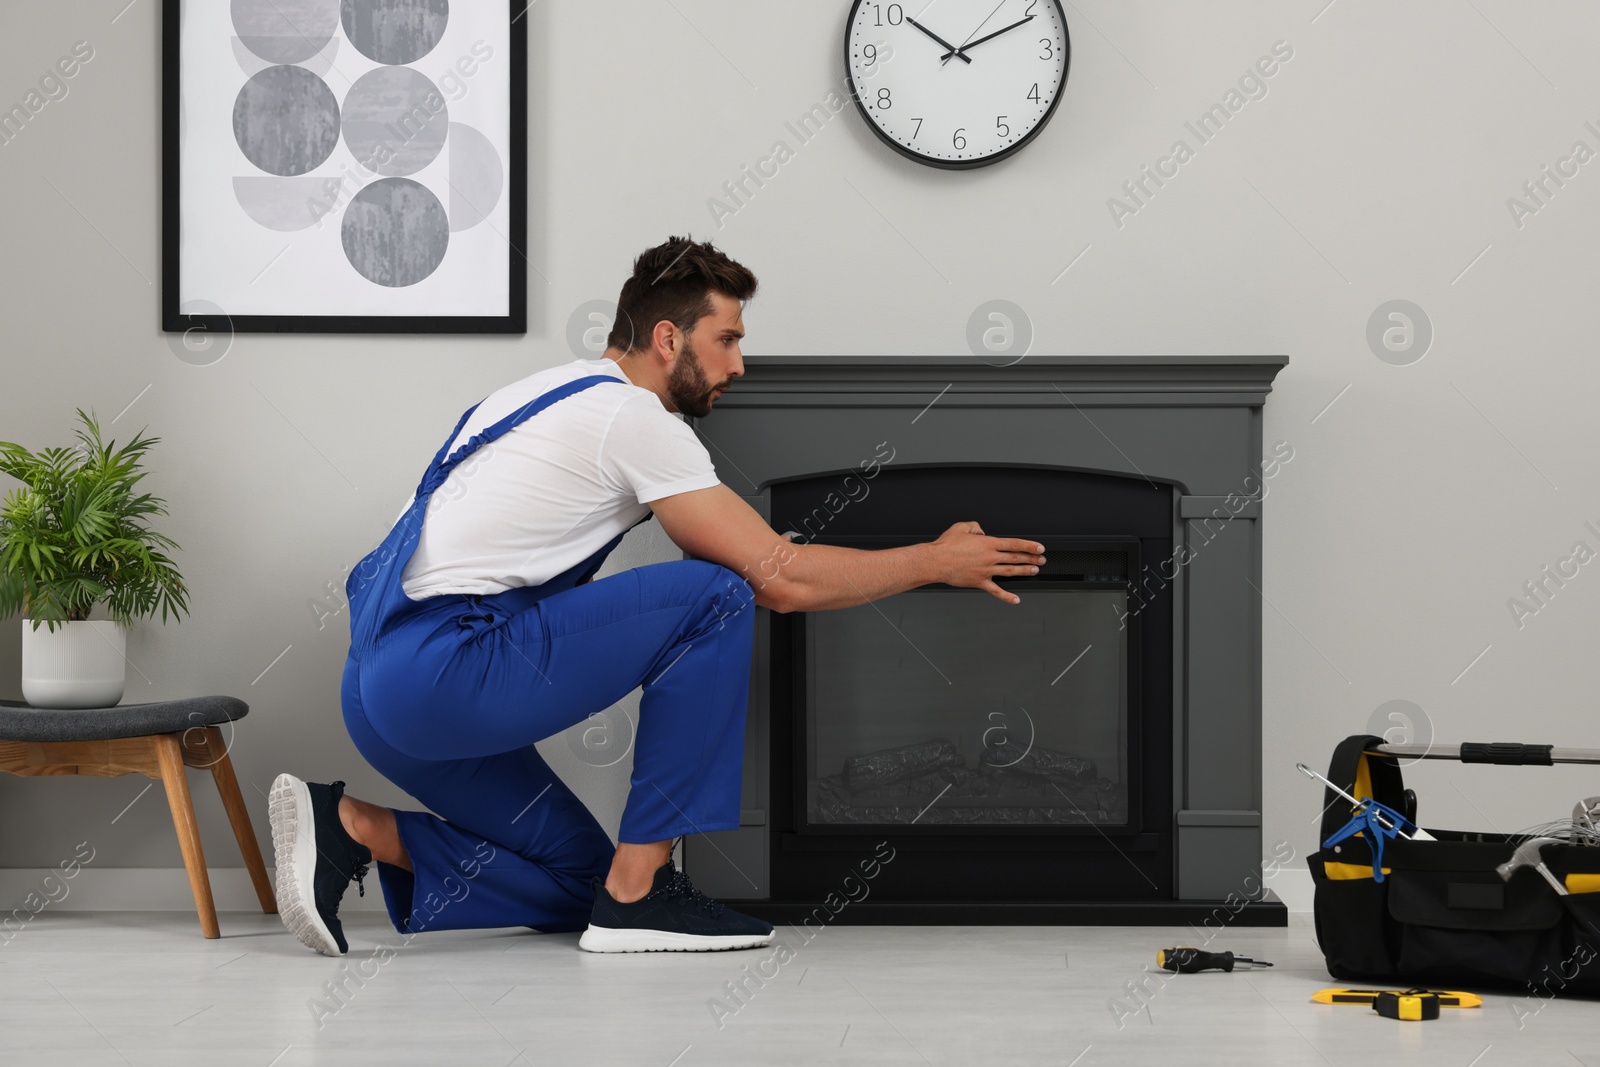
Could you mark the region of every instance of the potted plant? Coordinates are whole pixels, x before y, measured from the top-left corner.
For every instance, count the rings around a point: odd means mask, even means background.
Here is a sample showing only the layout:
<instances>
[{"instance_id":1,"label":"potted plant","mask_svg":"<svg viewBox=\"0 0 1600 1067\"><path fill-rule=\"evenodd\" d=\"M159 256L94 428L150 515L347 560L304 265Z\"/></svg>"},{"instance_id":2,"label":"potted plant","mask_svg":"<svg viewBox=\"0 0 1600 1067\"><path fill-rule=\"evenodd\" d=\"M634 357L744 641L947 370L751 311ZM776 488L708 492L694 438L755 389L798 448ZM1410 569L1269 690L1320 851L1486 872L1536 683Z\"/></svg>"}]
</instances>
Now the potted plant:
<instances>
[{"instance_id":1,"label":"potted plant","mask_svg":"<svg viewBox=\"0 0 1600 1067\"><path fill-rule=\"evenodd\" d=\"M167 513L164 500L135 490L147 472L140 468L145 454L160 439L138 436L120 449L102 442L97 420L79 409L78 447L45 449L36 454L14 443L0 442L0 471L25 484L7 494L0 512L0 616L23 611L23 697L31 706L57 708L107 707L121 700L126 679L125 634L134 619L153 615L159 605L163 622L187 610L187 588L166 551L180 546L144 525L144 516ZM91 608L103 601L111 621L88 621Z\"/></svg>"}]
</instances>

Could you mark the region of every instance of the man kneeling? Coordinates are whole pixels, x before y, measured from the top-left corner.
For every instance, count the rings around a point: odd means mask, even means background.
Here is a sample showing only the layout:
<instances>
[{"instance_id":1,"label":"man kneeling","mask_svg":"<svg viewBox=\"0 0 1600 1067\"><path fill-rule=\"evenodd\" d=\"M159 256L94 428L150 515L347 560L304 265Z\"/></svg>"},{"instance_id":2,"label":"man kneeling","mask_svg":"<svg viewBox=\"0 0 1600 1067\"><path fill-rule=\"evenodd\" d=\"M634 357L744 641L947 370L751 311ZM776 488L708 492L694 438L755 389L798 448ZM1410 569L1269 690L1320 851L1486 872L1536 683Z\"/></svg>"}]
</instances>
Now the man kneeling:
<instances>
[{"instance_id":1,"label":"man kneeling","mask_svg":"<svg viewBox=\"0 0 1600 1067\"><path fill-rule=\"evenodd\" d=\"M341 689L344 720L357 749L376 769L432 811L394 810L343 795L344 783L318 784L281 774L270 795L280 914L302 943L331 956L348 950L336 911L352 878L360 884L375 860L390 920L398 931L526 926L543 931L582 931L579 947L598 952L751 948L771 942L772 926L704 897L670 858L680 835L737 829L755 609L818 611L855 606L932 582L971 587L1015 603L993 578L1036 573L1044 549L1034 542L985 536L976 522L957 522L936 541L875 552L789 542L719 480L705 447L680 415L703 417L742 372L743 309L758 287L754 274L710 245L675 237L637 257L603 358L576 360L507 385L464 414L384 542L356 566L348 581L352 640ZM543 760L534 746L643 688L630 786L615 847L589 811ZM690 559L649 565L590 580L627 530L653 516ZM759 593L741 575L762 575Z\"/></svg>"}]
</instances>

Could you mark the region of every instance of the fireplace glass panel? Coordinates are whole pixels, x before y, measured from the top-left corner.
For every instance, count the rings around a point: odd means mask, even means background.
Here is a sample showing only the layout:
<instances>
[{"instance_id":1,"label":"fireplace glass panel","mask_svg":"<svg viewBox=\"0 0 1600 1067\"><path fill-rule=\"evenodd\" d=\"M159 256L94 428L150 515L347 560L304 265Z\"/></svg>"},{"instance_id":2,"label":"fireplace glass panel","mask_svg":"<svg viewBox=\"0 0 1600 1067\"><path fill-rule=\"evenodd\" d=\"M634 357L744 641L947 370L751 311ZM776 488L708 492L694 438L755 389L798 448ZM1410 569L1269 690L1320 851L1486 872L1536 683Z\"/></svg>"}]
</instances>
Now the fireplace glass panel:
<instances>
[{"instance_id":1,"label":"fireplace glass panel","mask_svg":"<svg viewBox=\"0 0 1600 1067\"><path fill-rule=\"evenodd\" d=\"M804 616L806 819L812 827L922 826L1113 827L1129 825L1129 633L1122 623L1129 607L1126 582L1017 580L1005 583L1023 599L1013 606L976 590L927 586L855 608L813 613Z\"/></svg>"}]
</instances>

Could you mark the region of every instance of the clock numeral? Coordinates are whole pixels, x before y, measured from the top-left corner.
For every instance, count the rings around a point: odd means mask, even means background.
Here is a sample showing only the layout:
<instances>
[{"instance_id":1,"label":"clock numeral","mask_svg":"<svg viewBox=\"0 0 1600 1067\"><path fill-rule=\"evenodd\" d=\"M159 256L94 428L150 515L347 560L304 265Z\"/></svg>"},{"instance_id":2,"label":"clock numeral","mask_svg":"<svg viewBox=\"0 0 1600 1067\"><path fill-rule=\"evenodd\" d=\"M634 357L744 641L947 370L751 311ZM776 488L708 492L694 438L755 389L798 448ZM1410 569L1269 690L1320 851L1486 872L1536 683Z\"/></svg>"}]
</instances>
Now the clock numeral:
<instances>
[{"instance_id":1,"label":"clock numeral","mask_svg":"<svg viewBox=\"0 0 1600 1067\"><path fill-rule=\"evenodd\" d=\"M878 92L876 107L885 110L892 108L892 95L889 87L881 87Z\"/></svg>"},{"instance_id":2,"label":"clock numeral","mask_svg":"<svg viewBox=\"0 0 1600 1067\"><path fill-rule=\"evenodd\" d=\"M955 131L952 141L953 147L958 150L962 150L966 148L967 144L967 139L963 136L964 132L964 128L960 128Z\"/></svg>"},{"instance_id":3,"label":"clock numeral","mask_svg":"<svg viewBox=\"0 0 1600 1067\"><path fill-rule=\"evenodd\" d=\"M1043 60L1048 60L1054 58L1053 43L1050 39L1040 39L1040 43L1044 48L1044 54L1038 57Z\"/></svg>"},{"instance_id":4,"label":"clock numeral","mask_svg":"<svg viewBox=\"0 0 1600 1067\"><path fill-rule=\"evenodd\" d=\"M924 120L921 118L915 118L912 120L918 123L913 133L913 139L915 139L920 131L920 127Z\"/></svg>"},{"instance_id":5,"label":"clock numeral","mask_svg":"<svg viewBox=\"0 0 1600 1067\"><path fill-rule=\"evenodd\" d=\"M1025 11L1025 17L1029 18L1033 17L1033 10L1037 3L1037 0L1030 0Z\"/></svg>"},{"instance_id":6,"label":"clock numeral","mask_svg":"<svg viewBox=\"0 0 1600 1067\"><path fill-rule=\"evenodd\" d=\"M903 21L903 7L899 4L889 4L888 9L888 21L890 25L900 25ZM875 20L875 25L879 27L884 25L882 8L881 4L874 4Z\"/></svg>"},{"instance_id":7,"label":"clock numeral","mask_svg":"<svg viewBox=\"0 0 1600 1067\"><path fill-rule=\"evenodd\" d=\"M866 66L871 66L875 64L877 60L877 48L875 44L866 44L862 50L862 54L866 61Z\"/></svg>"},{"instance_id":8,"label":"clock numeral","mask_svg":"<svg viewBox=\"0 0 1600 1067\"><path fill-rule=\"evenodd\" d=\"M1041 99L1039 87L1038 83L1034 83L1030 91L1027 95L1027 99L1038 104Z\"/></svg>"},{"instance_id":9,"label":"clock numeral","mask_svg":"<svg viewBox=\"0 0 1600 1067\"><path fill-rule=\"evenodd\" d=\"M1007 116L1002 115L997 117L996 127L998 135L1003 138L1010 136L1010 127L1003 121Z\"/></svg>"}]
</instances>

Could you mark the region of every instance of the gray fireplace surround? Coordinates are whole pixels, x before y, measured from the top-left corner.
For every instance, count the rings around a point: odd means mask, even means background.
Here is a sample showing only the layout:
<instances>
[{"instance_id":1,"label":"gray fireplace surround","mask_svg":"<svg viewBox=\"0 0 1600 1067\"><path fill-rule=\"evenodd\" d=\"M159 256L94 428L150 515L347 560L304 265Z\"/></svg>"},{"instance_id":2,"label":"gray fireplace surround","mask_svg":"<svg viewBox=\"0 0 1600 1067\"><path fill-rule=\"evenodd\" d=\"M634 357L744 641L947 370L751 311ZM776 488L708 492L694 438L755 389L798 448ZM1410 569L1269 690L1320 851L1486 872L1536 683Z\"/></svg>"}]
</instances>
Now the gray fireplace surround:
<instances>
[{"instance_id":1,"label":"gray fireplace surround","mask_svg":"<svg viewBox=\"0 0 1600 1067\"><path fill-rule=\"evenodd\" d=\"M1263 482L1263 404L1287 356L1028 356L1004 365L975 357L877 356L771 356L746 358L744 374L695 426L715 462L720 478L770 521L772 487L788 480L854 471L882 445L892 450L894 467L1026 466L1134 477L1171 488L1173 560L1151 571L1171 580L1173 613L1173 807L1175 902L1206 902L1233 898L1261 884L1261 529ZM769 898L769 710L772 616L764 609L758 615L746 740L741 829L686 839L684 866L708 895L741 901Z\"/></svg>"}]
</instances>

